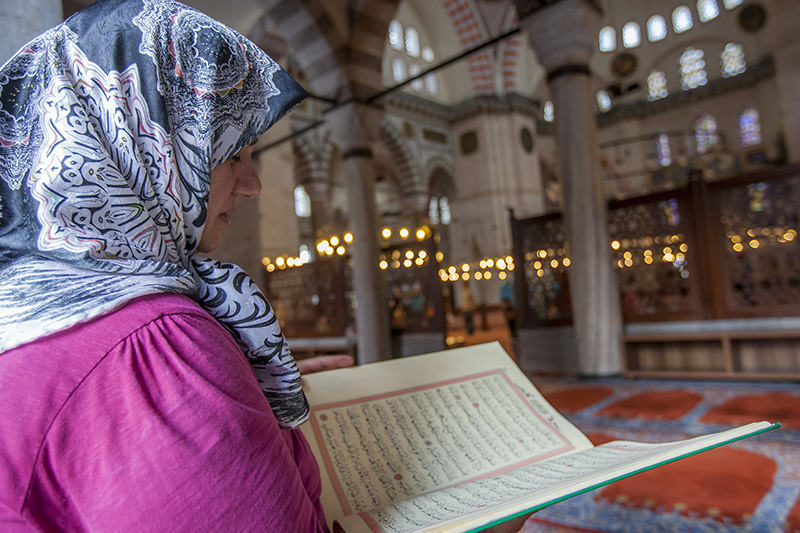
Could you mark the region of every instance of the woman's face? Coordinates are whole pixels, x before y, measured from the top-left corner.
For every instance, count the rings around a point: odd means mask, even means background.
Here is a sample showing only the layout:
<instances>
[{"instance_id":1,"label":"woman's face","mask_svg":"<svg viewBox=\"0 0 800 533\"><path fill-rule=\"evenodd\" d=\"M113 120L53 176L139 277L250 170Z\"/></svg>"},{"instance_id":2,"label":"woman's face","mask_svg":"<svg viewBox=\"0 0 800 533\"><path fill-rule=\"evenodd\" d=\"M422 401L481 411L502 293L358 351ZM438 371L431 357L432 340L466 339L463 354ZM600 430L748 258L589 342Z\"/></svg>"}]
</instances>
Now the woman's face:
<instances>
[{"instance_id":1,"label":"woman's face","mask_svg":"<svg viewBox=\"0 0 800 533\"><path fill-rule=\"evenodd\" d=\"M216 168L211 172L207 219L197 250L202 253L209 253L216 249L221 242L223 230L231 223L231 213L236 207L239 197L252 198L258 195L261 190L261 183L256 173L252 158L253 146L248 146Z\"/></svg>"}]
</instances>

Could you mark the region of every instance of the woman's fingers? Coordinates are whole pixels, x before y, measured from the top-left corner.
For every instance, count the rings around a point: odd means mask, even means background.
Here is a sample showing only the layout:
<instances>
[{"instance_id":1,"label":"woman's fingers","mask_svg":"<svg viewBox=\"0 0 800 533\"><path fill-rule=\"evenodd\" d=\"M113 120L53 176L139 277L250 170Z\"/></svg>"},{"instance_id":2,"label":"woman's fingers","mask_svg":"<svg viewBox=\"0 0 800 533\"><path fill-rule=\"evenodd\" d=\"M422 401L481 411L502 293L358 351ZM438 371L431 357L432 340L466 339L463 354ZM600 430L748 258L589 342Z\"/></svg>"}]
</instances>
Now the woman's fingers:
<instances>
[{"instance_id":1,"label":"woman's fingers","mask_svg":"<svg viewBox=\"0 0 800 533\"><path fill-rule=\"evenodd\" d=\"M298 360L297 364L301 374L306 374L351 366L355 363L352 356L346 355L329 355L327 356L317 356L306 359Z\"/></svg>"}]
</instances>

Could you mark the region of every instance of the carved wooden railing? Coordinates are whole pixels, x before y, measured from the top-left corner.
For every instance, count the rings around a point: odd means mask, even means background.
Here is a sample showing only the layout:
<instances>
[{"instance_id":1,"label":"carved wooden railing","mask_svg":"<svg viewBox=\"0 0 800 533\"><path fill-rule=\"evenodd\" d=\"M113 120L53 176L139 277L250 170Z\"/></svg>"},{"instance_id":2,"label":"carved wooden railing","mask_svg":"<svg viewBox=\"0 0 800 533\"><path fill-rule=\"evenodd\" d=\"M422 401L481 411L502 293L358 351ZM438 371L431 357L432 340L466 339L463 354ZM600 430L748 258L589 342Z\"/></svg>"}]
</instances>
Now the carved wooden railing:
<instances>
[{"instance_id":1,"label":"carved wooden railing","mask_svg":"<svg viewBox=\"0 0 800 533\"><path fill-rule=\"evenodd\" d=\"M800 165L789 165L707 183L696 173L686 186L645 196L609 202L608 217L613 260L617 271L622 310L625 322L662 321L800 315ZM515 260L518 270L515 282L517 313L522 327L538 327L571 323L568 271L571 265L560 212L526 219L511 218Z\"/></svg>"}]
</instances>

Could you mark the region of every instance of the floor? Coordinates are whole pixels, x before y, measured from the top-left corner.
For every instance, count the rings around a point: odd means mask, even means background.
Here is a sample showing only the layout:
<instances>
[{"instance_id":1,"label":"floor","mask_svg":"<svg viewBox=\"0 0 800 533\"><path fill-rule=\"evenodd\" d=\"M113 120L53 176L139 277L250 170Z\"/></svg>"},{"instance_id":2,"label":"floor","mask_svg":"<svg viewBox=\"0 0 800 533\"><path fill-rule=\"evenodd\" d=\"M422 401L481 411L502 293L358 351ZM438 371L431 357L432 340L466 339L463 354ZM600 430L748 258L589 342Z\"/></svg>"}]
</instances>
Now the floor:
<instances>
[{"instance_id":1,"label":"floor","mask_svg":"<svg viewBox=\"0 0 800 533\"><path fill-rule=\"evenodd\" d=\"M683 439L759 420L780 421L783 428L692 457L618 482L549 507L532 515L523 527L522 533L625 532L800 532L800 383L732 382L655 380L558 378L531 376L531 380L556 408L563 413L596 444L615 439L658 442ZM488 312L485 326L476 312L476 331L468 336L460 316L448 318L448 338L452 345L473 345L498 340L514 358L512 339L501 310Z\"/></svg>"}]
</instances>

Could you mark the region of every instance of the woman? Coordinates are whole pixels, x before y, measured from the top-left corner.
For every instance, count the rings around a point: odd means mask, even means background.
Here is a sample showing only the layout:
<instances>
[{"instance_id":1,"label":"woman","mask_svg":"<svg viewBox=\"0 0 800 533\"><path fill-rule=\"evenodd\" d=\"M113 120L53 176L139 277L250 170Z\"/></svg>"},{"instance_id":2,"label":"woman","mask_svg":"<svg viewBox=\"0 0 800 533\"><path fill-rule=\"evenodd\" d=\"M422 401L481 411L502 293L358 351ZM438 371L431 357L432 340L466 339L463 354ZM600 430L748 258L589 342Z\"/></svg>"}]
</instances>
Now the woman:
<instances>
[{"instance_id":1,"label":"woman","mask_svg":"<svg viewBox=\"0 0 800 533\"><path fill-rule=\"evenodd\" d=\"M298 371L267 301L249 277L237 267L203 257L219 244L239 197L257 196L261 187L252 165L252 142L306 94L272 59L242 36L201 13L170 0L101 0L25 46L0 71L0 450L0 531L328 531L319 502L319 473L306 441L296 428L309 414Z\"/></svg>"}]
</instances>

